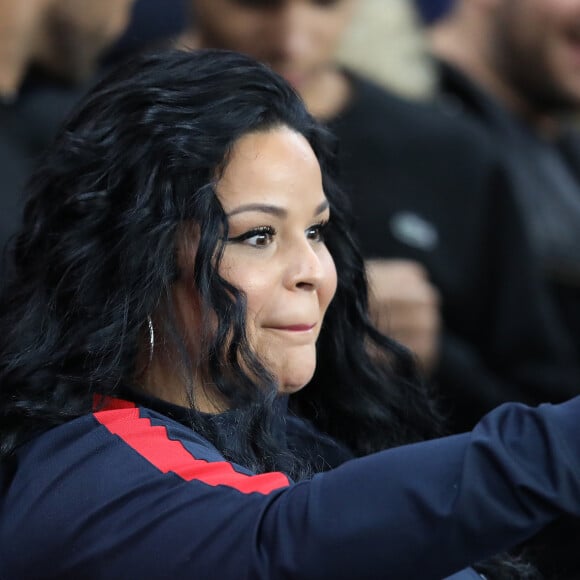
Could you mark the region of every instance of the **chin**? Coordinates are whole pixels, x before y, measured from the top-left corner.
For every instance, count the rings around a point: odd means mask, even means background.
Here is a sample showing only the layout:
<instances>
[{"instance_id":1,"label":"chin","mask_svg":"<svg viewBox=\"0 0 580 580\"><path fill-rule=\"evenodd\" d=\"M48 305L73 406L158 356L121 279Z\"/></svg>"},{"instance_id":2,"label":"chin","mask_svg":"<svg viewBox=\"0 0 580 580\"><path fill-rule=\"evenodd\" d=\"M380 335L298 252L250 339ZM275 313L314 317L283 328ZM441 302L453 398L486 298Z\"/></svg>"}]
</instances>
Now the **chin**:
<instances>
[{"instance_id":1,"label":"chin","mask_svg":"<svg viewBox=\"0 0 580 580\"><path fill-rule=\"evenodd\" d=\"M300 375L296 375L290 376L287 374L281 377L279 382L280 386L279 390L280 394L284 394L289 395L297 392L304 388L310 381L314 373L314 368L310 373L300 373Z\"/></svg>"},{"instance_id":2,"label":"chin","mask_svg":"<svg viewBox=\"0 0 580 580\"><path fill-rule=\"evenodd\" d=\"M284 384L280 386L279 393L282 395L290 395L295 393L299 391L306 386L307 383L301 383L297 384Z\"/></svg>"},{"instance_id":3,"label":"chin","mask_svg":"<svg viewBox=\"0 0 580 580\"><path fill-rule=\"evenodd\" d=\"M310 382L314 374L316 367L316 354L314 349L310 345L306 351L302 348L297 351L289 353L287 352L268 353L266 364L270 371L277 379L279 386L279 392L282 394L292 394L299 391Z\"/></svg>"}]
</instances>

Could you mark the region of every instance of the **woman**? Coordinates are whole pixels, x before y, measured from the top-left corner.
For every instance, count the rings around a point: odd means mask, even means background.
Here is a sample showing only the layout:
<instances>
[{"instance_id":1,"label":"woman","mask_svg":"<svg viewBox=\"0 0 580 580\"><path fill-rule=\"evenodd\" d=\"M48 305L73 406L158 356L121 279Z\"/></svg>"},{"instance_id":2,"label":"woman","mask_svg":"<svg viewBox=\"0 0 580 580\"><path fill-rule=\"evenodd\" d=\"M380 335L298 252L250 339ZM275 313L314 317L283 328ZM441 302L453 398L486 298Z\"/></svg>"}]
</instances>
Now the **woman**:
<instances>
[{"instance_id":1,"label":"woman","mask_svg":"<svg viewBox=\"0 0 580 580\"><path fill-rule=\"evenodd\" d=\"M69 119L33 180L23 227L14 247L15 273L1 300L0 401L0 578L334 578L440 579L529 537L563 513L580 513L580 400L536 409L509 405L491 414L473 433L371 453L436 435L437 415L414 375L408 354L368 324L363 264L350 237L343 201L333 182L332 139L310 116L290 87L267 68L232 52L172 52L135 58L96 87ZM456 578L478 578L473 569L464 569Z\"/></svg>"}]
</instances>

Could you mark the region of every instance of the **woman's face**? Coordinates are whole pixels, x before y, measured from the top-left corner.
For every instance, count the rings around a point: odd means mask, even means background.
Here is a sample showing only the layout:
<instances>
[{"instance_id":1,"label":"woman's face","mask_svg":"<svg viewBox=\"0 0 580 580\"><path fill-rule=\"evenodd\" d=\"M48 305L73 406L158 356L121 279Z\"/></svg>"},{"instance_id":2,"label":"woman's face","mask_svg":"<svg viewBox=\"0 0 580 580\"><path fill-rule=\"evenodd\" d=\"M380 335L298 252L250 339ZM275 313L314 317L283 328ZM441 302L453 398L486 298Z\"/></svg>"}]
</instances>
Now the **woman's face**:
<instances>
[{"instance_id":1,"label":"woman's face","mask_svg":"<svg viewBox=\"0 0 580 580\"><path fill-rule=\"evenodd\" d=\"M336 290L336 272L333 260L324 242L324 227L329 218L328 203L324 194L320 167L312 149L304 137L285 126L268 131L249 134L243 137L235 144L231 158L218 184L218 197L228 218L229 234L219 272L224 278L246 294L247 300L247 332L252 347L265 366L278 378L281 392L292 393L303 387L312 378L316 363L316 344L327 308ZM178 300L179 308L195 308L195 300Z\"/></svg>"}]
</instances>

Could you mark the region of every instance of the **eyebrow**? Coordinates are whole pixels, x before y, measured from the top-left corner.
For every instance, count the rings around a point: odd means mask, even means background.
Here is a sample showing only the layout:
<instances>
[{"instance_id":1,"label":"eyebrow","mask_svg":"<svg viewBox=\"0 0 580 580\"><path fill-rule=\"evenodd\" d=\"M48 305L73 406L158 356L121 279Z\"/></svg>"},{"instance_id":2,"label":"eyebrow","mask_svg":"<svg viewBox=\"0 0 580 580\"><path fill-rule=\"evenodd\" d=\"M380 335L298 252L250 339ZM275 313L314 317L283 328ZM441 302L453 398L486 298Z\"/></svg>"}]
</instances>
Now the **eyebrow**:
<instances>
[{"instance_id":1,"label":"eyebrow","mask_svg":"<svg viewBox=\"0 0 580 580\"><path fill-rule=\"evenodd\" d=\"M281 218L286 218L288 213L285 209L278 206L268 204L252 203L239 206L227 214L227 218L245 212L260 212L269 214ZM315 216L320 214L330 207L327 199L326 199L316 207L314 214Z\"/></svg>"}]
</instances>

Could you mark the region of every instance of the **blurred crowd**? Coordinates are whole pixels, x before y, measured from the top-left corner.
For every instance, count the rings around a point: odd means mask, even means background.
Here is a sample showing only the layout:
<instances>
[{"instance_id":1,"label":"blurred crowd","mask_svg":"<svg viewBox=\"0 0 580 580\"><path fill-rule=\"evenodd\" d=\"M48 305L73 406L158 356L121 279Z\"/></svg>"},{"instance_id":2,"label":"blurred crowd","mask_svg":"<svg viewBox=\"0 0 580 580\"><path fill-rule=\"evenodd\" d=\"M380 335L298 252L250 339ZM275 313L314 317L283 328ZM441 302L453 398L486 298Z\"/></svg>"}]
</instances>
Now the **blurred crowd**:
<instances>
[{"instance_id":1,"label":"blurred crowd","mask_svg":"<svg viewBox=\"0 0 580 580\"><path fill-rule=\"evenodd\" d=\"M368 267L371 308L378 328L410 348L440 401L450 433L470 429L484 414L505 401L560 402L580 393L580 138L576 125L580 104L580 0L205 0L0 0L0 242L5 248L20 221L27 183L39 155L50 145L60 123L86 89L107 69L136 51L171 45L186 49L214 47L243 52L266 62L293 84L314 116L325 122L337 137L341 186L349 197L354 224ZM566 521L529 548L546 578L580 579L580 562L575 549L580 529L576 521ZM4 258L0 276L10 276L10 262Z\"/></svg>"}]
</instances>

